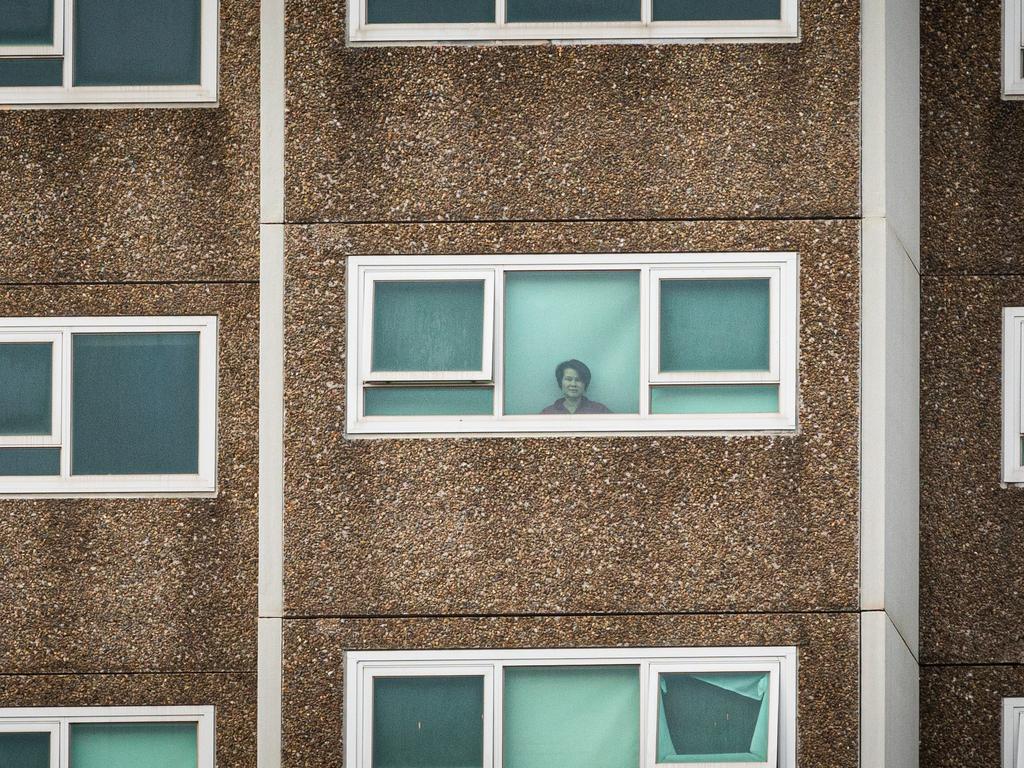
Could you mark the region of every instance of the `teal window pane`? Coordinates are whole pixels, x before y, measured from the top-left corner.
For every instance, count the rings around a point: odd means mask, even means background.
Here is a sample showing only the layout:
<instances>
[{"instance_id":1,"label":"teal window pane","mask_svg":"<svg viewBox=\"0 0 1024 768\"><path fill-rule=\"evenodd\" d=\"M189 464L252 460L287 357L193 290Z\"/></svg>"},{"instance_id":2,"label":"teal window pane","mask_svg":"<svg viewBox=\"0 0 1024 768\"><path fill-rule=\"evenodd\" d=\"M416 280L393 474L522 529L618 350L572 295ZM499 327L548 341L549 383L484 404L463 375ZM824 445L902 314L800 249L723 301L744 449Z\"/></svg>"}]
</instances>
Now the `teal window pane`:
<instances>
[{"instance_id":1,"label":"teal window pane","mask_svg":"<svg viewBox=\"0 0 1024 768\"><path fill-rule=\"evenodd\" d=\"M373 713L372 768L483 768L483 733L484 679L479 676L424 676L416 677L375 678L373 685Z\"/></svg>"},{"instance_id":2,"label":"teal window pane","mask_svg":"<svg viewBox=\"0 0 1024 768\"><path fill-rule=\"evenodd\" d=\"M0 87L59 86L63 85L63 58L57 58L15 59L0 59Z\"/></svg>"},{"instance_id":3,"label":"teal window pane","mask_svg":"<svg viewBox=\"0 0 1024 768\"><path fill-rule=\"evenodd\" d=\"M54 0L0 0L0 46L44 46L53 44L54 22Z\"/></svg>"},{"instance_id":4,"label":"teal window pane","mask_svg":"<svg viewBox=\"0 0 1024 768\"><path fill-rule=\"evenodd\" d=\"M640 0L507 0L506 13L509 22L583 22L606 21L639 21L641 17Z\"/></svg>"},{"instance_id":5,"label":"teal window pane","mask_svg":"<svg viewBox=\"0 0 1024 768\"><path fill-rule=\"evenodd\" d=\"M491 23L495 21L495 0L367 0L367 19L369 24L410 23L471 23L476 22Z\"/></svg>"},{"instance_id":6,"label":"teal window pane","mask_svg":"<svg viewBox=\"0 0 1024 768\"><path fill-rule=\"evenodd\" d=\"M72 475L172 474L193 474L198 472L199 334L194 332L177 333L122 333L76 334L73 339L72 408Z\"/></svg>"},{"instance_id":7,"label":"teal window pane","mask_svg":"<svg viewBox=\"0 0 1024 768\"><path fill-rule=\"evenodd\" d=\"M779 413L779 396L778 385L772 385L696 385L662 386L653 387L651 391L651 413L658 414Z\"/></svg>"},{"instance_id":8,"label":"teal window pane","mask_svg":"<svg viewBox=\"0 0 1024 768\"><path fill-rule=\"evenodd\" d=\"M566 400L577 399L581 404L575 413L639 413L640 289L639 273L634 271L515 271L506 273L504 332L504 413L512 415L565 413ZM579 392L567 392L556 374L559 364L570 360L579 361L590 375L590 382Z\"/></svg>"},{"instance_id":9,"label":"teal window pane","mask_svg":"<svg viewBox=\"0 0 1024 768\"><path fill-rule=\"evenodd\" d=\"M50 768L50 734L46 732L29 732L25 733L0 733L0 768Z\"/></svg>"},{"instance_id":10,"label":"teal window pane","mask_svg":"<svg viewBox=\"0 0 1024 768\"><path fill-rule=\"evenodd\" d=\"M639 764L639 672L636 666L578 666L574 667L509 667L504 670L503 761L506 768L637 768Z\"/></svg>"},{"instance_id":11,"label":"teal window pane","mask_svg":"<svg viewBox=\"0 0 1024 768\"><path fill-rule=\"evenodd\" d=\"M728 673L671 673L659 675L657 763L748 762L763 762L767 760L769 712L768 672Z\"/></svg>"},{"instance_id":12,"label":"teal window pane","mask_svg":"<svg viewBox=\"0 0 1024 768\"><path fill-rule=\"evenodd\" d=\"M74 84L89 86L144 85L185 85L200 83L201 35L200 0L74 0Z\"/></svg>"},{"instance_id":13,"label":"teal window pane","mask_svg":"<svg viewBox=\"0 0 1024 768\"><path fill-rule=\"evenodd\" d=\"M53 371L52 366L53 347L51 342L13 343L0 343L0 435L14 436L29 435L50 435L52 430Z\"/></svg>"},{"instance_id":14,"label":"teal window pane","mask_svg":"<svg viewBox=\"0 0 1024 768\"><path fill-rule=\"evenodd\" d=\"M372 370L378 372L399 371L476 371L482 369L485 296L485 282L478 280L443 280L439 281L377 281L374 290Z\"/></svg>"},{"instance_id":15,"label":"teal window pane","mask_svg":"<svg viewBox=\"0 0 1024 768\"><path fill-rule=\"evenodd\" d=\"M198 742L196 723L113 723L79 724L73 723L70 727L70 768L188 768L196 768L198 760Z\"/></svg>"},{"instance_id":16,"label":"teal window pane","mask_svg":"<svg viewBox=\"0 0 1024 768\"><path fill-rule=\"evenodd\" d=\"M0 476L56 476L60 474L60 448L52 447L44 448L0 448Z\"/></svg>"},{"instance_id":17,"label":"teal window pane","mask_svg":"<svg viewBox=\"0 0 1024 768\"><path fill-rule=\"evenodd\" d=\"M419 416L452 415L491 415L493 411L493 391L491 387L438 386L434 387L369 387L364 389L364 412L366 416Z\"/></svg>"},{"instance_id":18,"label":"teal window pane","mask_svg":"<svg viewBox=\"0 0 1024 768\"><path fill-rule=\"evenodd\" d=\"M676 20L680 21L751 20L781 20L781 0L653 0L653 20L658 21Z\"/></svg>"},{"instance_id":19,"label":"teal window pane","mask_svg":"<svg viewBox=\"0 0 1024 768\"><path fill-rule=\"evenodd\" d=\"M666 279L660 281L660 371L748 371L769 370L770 300L769 279Z\"/></svg>"}]
</instances>

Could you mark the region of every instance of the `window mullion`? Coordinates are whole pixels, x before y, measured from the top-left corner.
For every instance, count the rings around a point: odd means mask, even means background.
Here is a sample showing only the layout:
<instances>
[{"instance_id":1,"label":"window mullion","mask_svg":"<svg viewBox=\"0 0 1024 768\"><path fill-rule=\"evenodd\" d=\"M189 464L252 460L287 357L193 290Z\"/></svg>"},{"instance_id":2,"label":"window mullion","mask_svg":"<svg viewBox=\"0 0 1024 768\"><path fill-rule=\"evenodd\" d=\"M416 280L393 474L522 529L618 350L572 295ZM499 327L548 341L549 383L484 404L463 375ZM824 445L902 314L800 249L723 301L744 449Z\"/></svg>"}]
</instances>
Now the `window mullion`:
<instances>
[{"instance_id":1,"label":"window mullion","mask_svg":"<svg viewBox=\"0 0 1024 768\"><path fill-rule=\"evenodd\" d=\"M644 25L648 25L652 22L653 16L653 0L641 0L641 21Z\"/></svg>"},{"instance_id":2,"label":"window mullion","mask_svg":"<svg viewBox=\"0 0 1024 768\"><path fill-rule=\"evenodd\" d=\"M498 28L503 29L506 24L506 0L495 0L495 21Z\"/></svg>"},{"instance_id":3,"label":"window mullion","mask_svg":"<svg viewBox=\"0 0 1024 768\"><path fill-rule=\"evenodd\" d=\"M643 264L640 268L640 343L639 380L640 394L639 413L641 417L648 417L650 413L651 381L650 355L652 343L656 340L658 331L652 314L650 292L651 288L650 281L651 270L649 266ZM645 4L650 0L644 0Z\"/></svg>"},{"instance_id":4,"label":"window mullion","mask_svg":"<svg viewBox=\"0 0 1024 768\"><path fill-rule=\"evenodd\" d=\"M73 335L71 329L66 329L61 332L62 346L61 387L60 396L62 401L61 408L60 437L61 455L61 477L66 480L71 478L71 450L72 394L72 365L73 361L72 348L72 341Z\"/></svg>"}]
</instances>

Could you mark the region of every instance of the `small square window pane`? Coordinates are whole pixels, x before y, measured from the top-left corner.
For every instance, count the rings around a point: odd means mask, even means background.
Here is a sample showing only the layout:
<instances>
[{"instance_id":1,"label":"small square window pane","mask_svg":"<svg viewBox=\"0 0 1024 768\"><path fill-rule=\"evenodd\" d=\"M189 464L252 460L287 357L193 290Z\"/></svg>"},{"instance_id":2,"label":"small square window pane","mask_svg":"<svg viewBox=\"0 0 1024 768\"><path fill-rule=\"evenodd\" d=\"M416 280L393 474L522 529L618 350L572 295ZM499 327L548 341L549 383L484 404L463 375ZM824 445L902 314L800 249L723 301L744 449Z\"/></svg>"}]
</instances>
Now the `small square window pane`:
<instances>
[{"instance_id":1,"label":"small square window pane","mask_svg":"<svg viewBox=\"0 0 1024 768\"><path fill-rule=\"evenodd\" d=\"M639 21L641 17L640 0L507 0L507 18L510 23L549 22Z\"/></svg>"},{"instance_id":2,"label":"small square window pane","mask_svg":"<svg viewBox=\"0 0 1024 768\"><path fill-rule=\"evenodd\" d=\"M21 733L4 732L0 734L0 768L50 768L50 744L51 736L49 732L25 732Z\"/></svg>"},{"instance_id":3,"label":"small square window pane","mask_svg":"<svg viewBox=\"0 0 1024 768\"><path fill-rule=\"evenodd\" d=\"M70 768L190 768L196 768L198 760L197 725L193 723L72 723L70 727Z\"/></svg>"},{"instance_id":4,"label":"small square window pane","mask_svg":"<svg viewBox=\"0 0 1024 768\"><path fill-rule=\"evenodd\" d=\"M374 284L372 370L376 372L429 371L482 371L485 294L485 282L481 280L441 280L437 281L379 281Z\"/></svg>"},{"instance_id":5,"label":"small square window pane","mask_svg":"<svg viewBox=\"0 0 1024 768\"><path fill-rule=\"evenodd\" d=\"M653 387L651 393L651 413L656 414L684 414L779 413L779 385L767 385L686 385Z\"/></svg>"},{"instance_id":6,"label":"small square window pane","mask_svg":"<svg viewBox=\"0 0 1024 768\"><path fill-rule=\"evenodd\" d=\"M367 387L364 391L364 411L367 416L483 415L493 414L493 387L444 386L422 387Z\"/></svg>"},{"instance_id":7,"label":"small square window pane","mask_svg":"<svg viewBox=\"0 0 1024 768\"><path fill-rule=\"evenodd\" d=\"M13 343L2 342L0 346L0 435L15 436L49 435L52 431L52 399L53 395L52 368L53 347L51 342Z\"/></svg>"},{"instance_id":8,"label":"small square window pane","mask_svg":"<svg viewBox=\"0 0 1024 768\"><path fill-rule=\"evenodd\" d=\"M0 46L48 46L54 44L54 0L0 0Z\"/></svg>"},{"instance_id":9,"label":"small square window pane","mask_svg":"<svg viewBox=\"0 0 1024 768\"><path fill-rule=\"evenodd\" d=\"M695 672L691 673L664 673L659 675L657 750L657 763L731 762L742 763L757 763L767 761L769 712L769 672L733 672L711 673Z\"/></svg>"},{"instance_id":10,"label":"small square window pane","mask_svg":"<svg viewBox=\"0 0 1024 768\"><path fill-rule=\"evenodd\" d=\"M50 58L20 58L0 59L0 87L59 86L63 85L63 59L58 57Z\"/></svg>"},{"instance_id":11,"label":"small square window pane","mask_svg":"<svg viewBox=\"0 0 1024 768\"><path fill-rule=\"evenodd\" d=\"M666 372L733 371L768 371L770 363L770 284L768 279L662 279L660 283L660 371Z\"/></svg>"},{"instance_id":12,"label":"small square window pane","mask_svg":"<svg viewBox=\"0 0 1024 768\"><path fill-rule=\"evenodd\" d=\"M504 675L503 765L507 768L636 768L639 764L639 672L637 666L575 666L571 667L506 667Z\"/></svg>"},{"instance_id":13,"label":"small square window pane","mask_svg":"<svg viewBox=\"0 0 1024 768\"><path fill-rule=\"evenodd\" d=\"M367 0L367 21L371 24L406 23L493 23L495 19L495 0Z\"/></svg>"},{"instance_id":14,"label":"small square window pane","mask_svg":"<svg viewBox=\"0 0 1024 768\"><path fill-rule=\"evenodd\" d=\"M0 476L8 477L25 476L56 476L60 474L60 448L12 448L0 447ZM0 768L4 768L1 761Z\"/></svg>"},{"instance_id":15,"label":"small square window pane","mask_svg":"<svg viewBox=\"0 0 1024 768\"><path fill-rule=\"evenodd\" d=\"M74 0L74 84L81 86L156 85L178 85L199 84L201 59L201 13L200 0Z\"/></svg>"},{"instance_id":16,"label":"small square window pane","mask_svg":"<svg viewBox=\"0 0 1024 768\"><path fill-rule=\"evenodd\" d=\"M76 334L73 338L72 422L72 475L193 474L198 473L199 334L194 332L177 333L120 333Z\"/></svg>"},{"instance_id":17,"label":"small square window pane","mask_svg":"<svg viewBox=\"0 0 1024 768\"><path fill-rule=\"evenodd\" d=\"M484 677L468 676L376 677L373 682L373 721L372 768L483 768Z\"/></svg>"},{"instance_id":18,"label":"small square window pane","mask_svg":"<svg viewBox=\"0 0 1024 768\"><path fill-rule=\"evenodd\" d=\"M653 0L653 20L658 21L720 21L743 20L776 20L781 18L781 0Z\"/></svg>"}]
</instances>

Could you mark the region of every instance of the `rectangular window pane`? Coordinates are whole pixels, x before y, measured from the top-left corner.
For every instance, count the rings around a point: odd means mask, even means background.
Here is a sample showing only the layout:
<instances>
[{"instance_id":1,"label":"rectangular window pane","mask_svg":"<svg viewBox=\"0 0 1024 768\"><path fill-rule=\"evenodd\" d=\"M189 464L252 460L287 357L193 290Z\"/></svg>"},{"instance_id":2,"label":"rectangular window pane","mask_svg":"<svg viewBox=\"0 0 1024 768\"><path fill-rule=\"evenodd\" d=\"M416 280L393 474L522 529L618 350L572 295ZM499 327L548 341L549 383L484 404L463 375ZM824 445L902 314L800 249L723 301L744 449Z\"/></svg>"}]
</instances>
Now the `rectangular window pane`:
<instances>
[{"instance_id":1,"label":"rectangular window pane","mask_svg":"<svg viewBox=\"0 0 1024 768\"><path fill-rule=\"evenodd\" d=\"M485 287L484 280L443 280L439 281L377 281L374 288L372 371L477 371L482 369Z\"/></svg>"},{"instance_id":2,"label":"rectangular window pane","mask_svg":"<svg viewBox=\"0 0 1024 768\"><path fill-rule=\"evenodd\" d=\"M198 84L200 80L200 51L201 45L200 0L74 0L74 84L89 86L122 85L175 85Z\"/></svg>"},{"instance_id":3,"label":"rectangular window pane","mask_svg":"<svg viewBox=\"0 0 1024 768\"><path fill-rule=\"evenodd\" d=\"M480 676L424 676L418 677L373 678L373 712L372 768L483 768L483 748L484 679Z\"/></svg>"},{"instance_id":4,"label":"rectangular window pane","mask_svg":"<svg viewBox=\"0 0 1024 768\"><path fill-rule=\"evenodd\" d=\"M14 436L49 435L52 430L53 369L52 364L53 347L51 342L13 343L0 343L0 435Z\"/></svg>"},{"instance_id":5,"label":"rectangular window pane","mask_svg":"<svg viewBox=\"0 0 1024 768\"><path fill-rule=\"evenodd\" d=\"M195 723L72 723L70 727L70 768L189 768L196 768L198 760L197 728Z\"/></svg>"},{"instance_id":6,"label":"rectangular window pane","mask_svg":"<svg viewBox=\"0 0 1024 768\"><path fill-rule=\"evenodd\" d=\"M495 22L495 0L367 0L367 19L369 24L403 23L452 23Z\"/></svg>"},{"instance_id":7,"label":"rectangular window pane","mask_svg":"<svg viewBox=\"0 0 1024 768\"><path fill-rule=\"evenodd\" d=\"M26 733L0 733L0 768L50 768L50 732L28 732Z\"/></svg>"},{"instance_id":8,"label":"rectangular window pane","mask_svg":"<svg viewBox=\"0 0 1024 768\"><path fill-rule=\"evenodd\" d=\"M766 413L777 413L779 408L778 385L695 385L661 386L653 387L651 391L651 413L656 414Z\"/></svg>"},{"instance_id":9,"label":"rectangular window pane","mask_svg":"<svg viewBox=\"0 0 1024 768\"><path fill-rule=\"evenodd\" d=\"M781 0L653 0L653 17L655 21L664 21L679 20L683 21L748 20L781 19Z\"/></svg>"},{"instance_id":10,"label":"rectangular window pane","mask_svg":"<svg viewBox=\"0 0 1024 768\"><path fill-rule=\"evenodd\" d=\"M507 18L509 22L581 22L604 21L639 21L641 17L640 0L507 0Z\"/></svg>"},{"instance_id":11,"label":"rectangular window pane","mask_svg":"<svg viewBox=\"0 0 1024 768\"><path fill-rule=\"evenodd\" d=\"M63 85L63 58L16 59L0 59L0 87L59 86Z\"/></svg>"},{"instance_id":12,"label":"rectangular window pane","mask_svg":"<svg viewBox=\"0 0 1024 768\"><path fill-rule=\"evenodd\" d=\"M434 387L367 387L364 391L364 411L366 416L477 415L489 415L493 413L493 387L438 386Z\"/></svg>"},{"instance_id":13,"label":"rectangular window pane","mask_svg":"<svg viewBox=\"0 0 1024 768\"><path fill-rule=\"evenodd\" d=\"M0 476L55 476L60 474L60 448L48 448L0 448Z\"/></svg>"},{"instance_id":14,"label":"rectangular window pane","mask_svg":"<svg viewBox=\"0 0 1024 768\"><path fill-rule=\"evenodd\" d=\"M639 764L639 672L636 666L580 666L576 667L507 667L504 676L504 692L503 763L506 768L636 768Z\"/></svg>"},{"instance_id":15,"label":"rectangular window pane","mask_svg":"<svg viewBox=\"0 0 1024 768\"><path fill-rule=\"evenodd\" d=\"M657 763L732 762L763 762L767 759L769 710L768 692L769 676L767 672L727 672L723 673L671 673L659 675Z\"/></svg>"},{"instance_id":16,"label":"rectangular window pane","mask_svg":"<svg viewBox=\"0 0 1024 768\"><path fill-rule=\"evenodd\" d=\"M54 0L1 0L0 5L0 46L44 46L53 44L54 20Z\"/></svg>"},{"instance_id":17,"label":"rectangular window pane","mask_svg":"<svg viewBox=\"0 0 1024 768\"><path fill-rule=\"evenodd\" d=\"M660 368L662 372L729 371L756 371L769 369L770 318L770 287L768 279L666 279L660 281Z\"/></svg>"},{"instance_id":18,"label":"rectangular window pane","mask_svg":"<svg viewBox=\"0 0 1024 768\"><path fill-rule=\"evenodd\" d=\"M638 271L515 271L506 273L504 343L504 413L518 415L545 413L567 415L574 405L578 414L613 413L639 413L640 310L639 305L640 284ZM560 364L575 360L568 386L564 374L561 381L556 375Z\"/></svg>"},{"instance_id":19,"label":"rectangular window pane","mask_svg":"<svg viewBox=\"0 0 1024 768\"><path fill-rule=\"evenodd\" d=\"M80 475L165 474L193 474L198 472L199 333L123 333L77 334L73 337L72 419L72 473Z\"/></svg>"}]
</instances>

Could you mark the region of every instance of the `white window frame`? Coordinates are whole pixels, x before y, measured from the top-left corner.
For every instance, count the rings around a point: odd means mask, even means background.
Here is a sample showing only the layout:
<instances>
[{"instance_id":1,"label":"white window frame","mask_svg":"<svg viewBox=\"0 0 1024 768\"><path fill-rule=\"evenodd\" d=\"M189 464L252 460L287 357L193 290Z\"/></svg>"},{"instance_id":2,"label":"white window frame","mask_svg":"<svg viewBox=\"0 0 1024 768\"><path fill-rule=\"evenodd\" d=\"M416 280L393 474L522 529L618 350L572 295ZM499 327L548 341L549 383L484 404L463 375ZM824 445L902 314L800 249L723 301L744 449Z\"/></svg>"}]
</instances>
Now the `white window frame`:
<instances>
[{"instance_id":1,"label":"white window frame","mask_svg":"<svg viewBox=\"0 0 1024 768\"><path fill-rule=\"evenodd\" d=\"M55 442L43 443L31 436L7 436L0 446L32 448L47 445L61 447L61 472L59 476L0 476L0 498L21 497L112 496L212 496L216 494L217 444L218 319L214 316L184 316L180 317L108 317L0 318L0 341L16 340L20 337L27 338L59 336L62 359L59 368L61 379L55 382L53 402L59 403L60 431ZM72 439L71 386L72 378L72 337L76 334L101 333L149 333L154 332L183 332L199 334L199 472L194 474L124 475L71 475Z\"/></svg>"},{"instance_id":2,"label":"white window frame","mask_svg":"<svg viewBox=\"0 0 1024 768\"><path fill-rule=\"evenodd\" d=\"M353 0L348 7L348 40L351 45L427 43L453 41L496 42L502 41L604 42L670 42L674 40L705 41L734 41L740 39L763 42L795 42L799 40L799 0L781 0L781 14L778 20L653 21L653 0L641 0L641 17L639 21L505 23L506 0L495 0L496 12L494 23L447 23L371 24L367 22L367 0Z\"/></svg>"},{"instance_id":3,"label":"white window frame","mask_svg":"<svg viewBox=\"0 0 1024 768\"><path fill-rule=\"evenodd\" d=\"M1003 0L1003 14L1002 79L1002 90L1004 99L1024 99L1024 0Z\"/></svg>"},{"instance_id":4,"label":"white window frame","mask_svg":"<svg viewBox=\"0 0 1024 768\"><path fill-rule=\"evenodd\" d=\"M1024 768L1024 697L1007 697L1002 699L1001 764L1002 768Z\"/></svg>"},{"instance_id":5,"label":"white window frame","mask_svg":"<svg viewBox=\"0 0 1024 768\"><path fill-rule=\"evenodd\" d=\"M372 768L368 746L372 743L372 684L375 677L413 674L446 675L476 674L485 676L484 768L502 768L503 669L516 666L602 666L629 665L638 667L640 698L640 768L655 768L656 750L652 748L658 722L656 670L663 671L682 668L721 671L765 669L773 675L771 707L774 712L774 750L770 743L768 768L796 768L797 718L797 652L795 647L721 647L717 648L595 648L573 649L460 650L349 651L345 653L345 765L355 768ZM742 768L756 768L757 764L746 763ZM488 716L494 734L489 737Z\"/></svg>"},{"instance_id":6,"label":"white window frame","mask_svg":"<svg viewBox=\"0 0 1024 768\"><path fill-rule=\"evenodd\" d=\"M607 434L708 433L771 431L784 432L796 430L798 370L798 255L793 252L754 252L746 253L689 253L399 256L393 255L354 256L347 259L347 361L346 434L353 437L370 436L469 434L482 436L563 434L568 433ZM515 271L574 271L579 270L639 271L641 328L639 378L640 402L639 414L577 415L500 415L503 404L503 311L505 274ZM366 272L378 279L383 275L395 275L394 279L407 279L414 274L471 274L492 273L494 293L492 332L493 380L464 379L463 383L494 385L494 409L491 414L472 416L364 416L364 384L379 384L382 378L368 379L373 305L367 303ZM737 278L766 276L773 282L772 359L777 361L777 370L753 373L701 374L708 383L777 383L779 388L779 412L768 414L650 414L651 386L668 382L676 375L651 377L651 350L657 348L658 319L651 296L657 274L694 276L719 274ZM408 382L389 375L388 381Z\"/></svg>"},{"instance_id":7,"label":"white window frame","mask_svg":"<svg viewBox=\"0 0 1024 768\"><path fill-rule=\"evenodd\" d=\"M219 44L219 0L200 0L200 83L187 85L77 86L73 84L74 61L75 55L73 40L74 22L74 0L57 0L59 13L55 13L55 19L60 18L54 50L39 51L33 46L7 46L0 48L0 58L50 58L63 55L63 77L61 86L34 86L0 87L0 105L30 108L126 107L143 105L147 107L201 105L216 105L218 98Z\"/></svg>"},{"instance_id":8,"label":"white window frame","mask_svg":"<svg viewBox=\"0 0 1024 768\"><path fill-rule=\"evenodd\" d=\"M1022 455L1021 438L1024 433L1024 377L1024 355L1021 350L1024 343L1024 308L1003 308L1003 364L1002 377L1003 381L1002 412L1002 482L1007 483L1024 483L1024 463Z\"/></svg>"},{"instance_id":9,"label":"white window frame","mask_svg":"<svg viewBox=\"0 0 1024 768\"><path fill-rule=\"evenodd\" d=\"M154 723L189 722L197 724L197 768L215 768L215 708L211 706L168 706L164 707L118 707L0 708L0 732L30 732L47 731L51 733L51 768L70 768L70 736L71 726L76 724L119 723Z\"/></svg>"},{"instance_id":10,"label":"white window frame","mask_svg":"<svg viewBox=\"0 0 1024 768\"><path fill-rule=\"evenodd\" d=\"M63 334L55 331L45 332L28 332L7 331L0 325L0 344L37 343L51 343L51 431L49 435L28 435L22 436L0 435L0 447L36 447L59 446L63 430L61 421L63 401L61 394L62 371L64 358L63 351Z\"/></svg>"},{"instance_id":11,"label":"white window frame","mask_svg":"<svg viewBox=\"0 0 1024 768\"><path fill-rule=\"evenodd\" d=\"M53 7L53 43L49 45L0 45L0 58L7 57L51 57L60 56L64 49L64 27L63 16L65 4L68 0L51 0Z\"/></svg>"}]
</instances>

